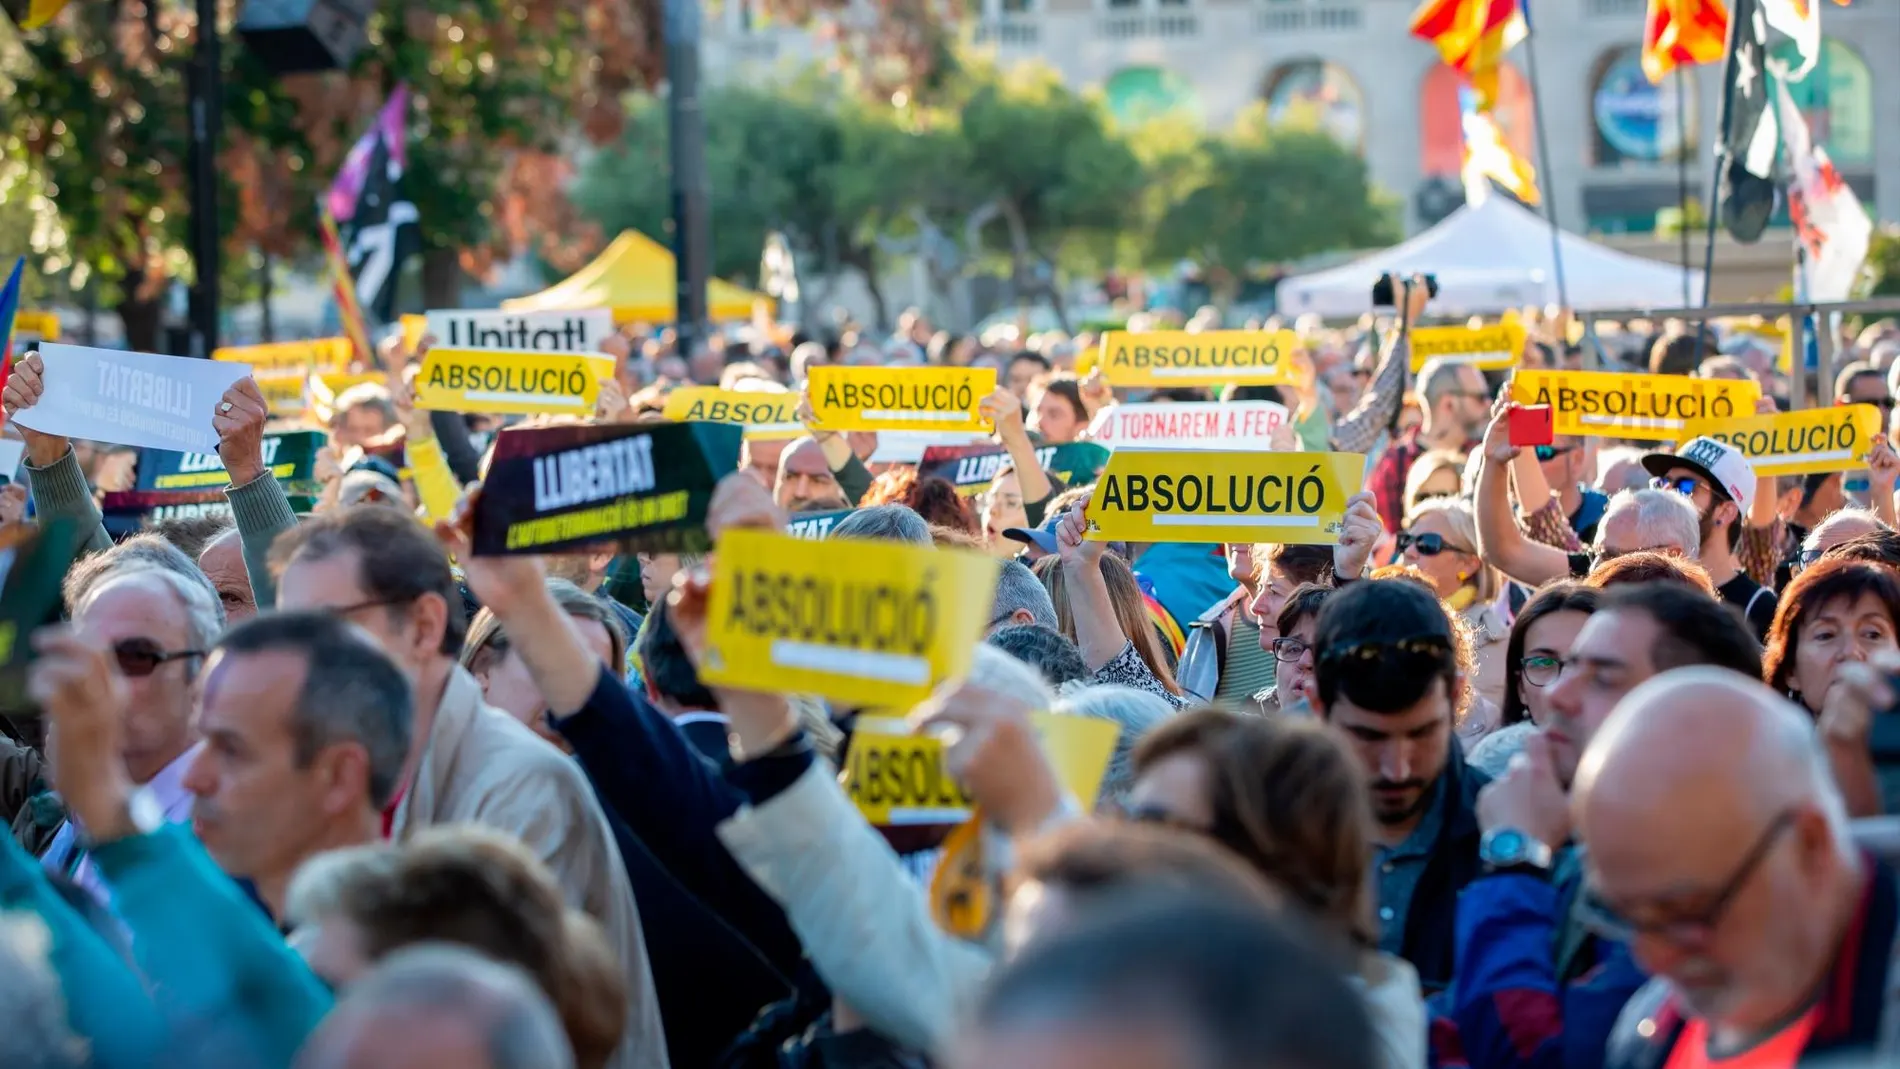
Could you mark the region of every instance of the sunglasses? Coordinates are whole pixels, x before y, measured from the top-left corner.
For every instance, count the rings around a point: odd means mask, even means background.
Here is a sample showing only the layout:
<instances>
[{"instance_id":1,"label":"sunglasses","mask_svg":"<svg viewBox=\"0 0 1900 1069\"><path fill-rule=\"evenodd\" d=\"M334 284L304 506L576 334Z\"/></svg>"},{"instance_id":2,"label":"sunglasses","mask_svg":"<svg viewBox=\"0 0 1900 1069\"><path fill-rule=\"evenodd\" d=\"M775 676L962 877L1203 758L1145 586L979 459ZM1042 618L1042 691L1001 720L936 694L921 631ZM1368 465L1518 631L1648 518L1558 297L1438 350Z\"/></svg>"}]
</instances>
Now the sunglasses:
<instances>
[{"instance_id":1,"label":"sunglasses","mask_svg":"<svg viewBox=\"0 0 1900 1069\"><path fill-rule=\"evenodd\" d=\"M1415 547L1419 555L1430 557L1446 551L1470 554L1470 551L1448 543L1441 534L1433 533L1414 534L1410 532L1401 532L1397 537L1396 543L1398 551L1403 554L1408 548Z\"/></svg>"},{"instance_id":2,"label":"sunglasses","mask_svg":"<svg viewBox=\"0 0 1900 1069\"><path fill-rule=\"evenodd\" d=\"M1569 446L1540 445L1532 447L1536 458L1540 462L1547 462L1576 451L1578 447L1573 445Z\"/></svg>"},{"instance_id":3,"label":"sunglasses","mask_svg":"<svg viewBox=\"0 0 1900 1069\"><path fill-rule=\"evenodd\" d=\"M204 656L206 651L198 650L167 651L153 640L142 638L129 638L113 643L113 653L122 674L131 678L149 677L162 665L174 660L181 660Z\"/></svg>"},{"instance_id":4,"label":"sunglasses","mask_svg":"<svg viewBox=\"0 0 1900 1069\"><path fill-rule=\"evenodd\" d=\"M1700 484L1699 480L1692 476L1680 476L1672 479L1661 476L1652 477L1650 485L1653 489L1664 490L1673 490L1685 496L1692 496Z\"/></svg>"}]
</instances>

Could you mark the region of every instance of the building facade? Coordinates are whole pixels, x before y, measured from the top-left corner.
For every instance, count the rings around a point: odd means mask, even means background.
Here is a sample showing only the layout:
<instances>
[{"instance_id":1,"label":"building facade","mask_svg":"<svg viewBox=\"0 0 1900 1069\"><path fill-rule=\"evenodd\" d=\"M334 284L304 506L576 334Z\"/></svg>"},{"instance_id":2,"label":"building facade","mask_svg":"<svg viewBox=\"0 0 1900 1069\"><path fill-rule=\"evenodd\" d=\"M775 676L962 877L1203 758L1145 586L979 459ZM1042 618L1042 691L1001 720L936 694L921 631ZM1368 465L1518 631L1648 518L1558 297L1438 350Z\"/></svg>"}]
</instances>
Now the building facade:
<instances>
[{"instance_id":1,"label":"building facade","mask_svg":"<svg viewBox=\"0 0 1900 1069\"><path fill-rule=\"evenodd\" d=\"M1033 59L1052 66L1073 86L1099 88L1120 118L1175 111L1222 129L1259 99L1277 116L1306 115L1363 154L1375 184L1404 200L1408 232L1429 224L1461 204L1458 78L1407 28L1417 0L977 0L983 5L969 32L1003 62ZM1540 183L1566 229L1637 236L1653 230L1657 211L1678 205L1685 185L1692 201L1709 203L1722 67L1708 64L1651 87L1639 67L1645 0L1536 0L1532 42L1511 52L1497 111L1506 136L1535 165L1538 112L1548 132L1549 167L1538 166ZM1821 61L1793 91L1816 137L1877 218L1900 221L1900 0L1853 0L1851 7L1822 2L1824 42ZM757 78L813 58L821 46L806 32L756 24L742 0L729 0L709 21L705 61L710 78ZM1531 94L1533 48L1541 101Z\"/></svg>"}]
</instances>

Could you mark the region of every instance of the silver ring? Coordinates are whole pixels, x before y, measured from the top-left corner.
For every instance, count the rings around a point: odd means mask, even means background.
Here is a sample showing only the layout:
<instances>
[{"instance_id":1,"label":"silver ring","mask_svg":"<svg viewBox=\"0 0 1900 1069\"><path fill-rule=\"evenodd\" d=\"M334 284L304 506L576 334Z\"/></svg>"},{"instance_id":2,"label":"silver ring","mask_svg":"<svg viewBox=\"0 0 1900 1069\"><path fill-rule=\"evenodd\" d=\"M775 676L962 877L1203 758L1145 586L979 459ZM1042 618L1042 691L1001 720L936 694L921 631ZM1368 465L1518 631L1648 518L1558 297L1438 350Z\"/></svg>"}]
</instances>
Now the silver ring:
<instances>
[{"instance_id":1,"label":"silver ring","mask_svg":"<svg viewBox=\"0 0 1900 1069\"><path fill-rule=\"evenodd\" d=\"M227 414L232 411L233 406L231 402L225 401L220 404L219 409L220 413L224 413Z\"/></svg>"}]
</instances>

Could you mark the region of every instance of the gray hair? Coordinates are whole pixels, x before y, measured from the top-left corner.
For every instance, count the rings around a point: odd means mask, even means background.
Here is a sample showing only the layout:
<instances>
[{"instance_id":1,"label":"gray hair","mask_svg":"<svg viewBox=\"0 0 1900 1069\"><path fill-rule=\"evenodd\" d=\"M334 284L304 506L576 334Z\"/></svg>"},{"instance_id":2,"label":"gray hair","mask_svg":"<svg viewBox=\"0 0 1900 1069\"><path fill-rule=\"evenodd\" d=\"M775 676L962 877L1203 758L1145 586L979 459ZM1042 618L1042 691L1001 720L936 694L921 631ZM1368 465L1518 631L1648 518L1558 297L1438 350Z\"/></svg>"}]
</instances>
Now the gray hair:
<instances>
[{"instance_id":1,"label":"gray hair","mask_svg":"<svg viewBox=\"0 0 1900 1069\"><path fill-rule=\"evenodd\" d=\"M359 408L372 408L379 412L391 426L398 421L398 416L389 390L383 385L371 381L350 387L337 396L332 409L338 418Z\"/></svg>"},{"instance_id":2,"label":"gray hair","mask_svg":"<svg viewBox=\"0 0 1900 1069\"><path fill-rule=\"evenodd\" d=\"M222 629L224 619L222 603L214 586L193 559L157 532L146 532L132 536L109 548L81 559L72 566L62 582L62 597L69 616L76 615L77 607L108 574L135 568L155 568L170 572L191 583L201 586L215 609L216 624L207 643Z\"/></svg>"},{"instance_id":3,"label":"gray hair","mask_svg":"<svg viewBox=\"0 0 1900 1069\"><path fill-rule=\"evenodd\" d=\"M827 538L857 538L904 542L926 546L934 545L928 522L907 506L896 504L885 504L859 509L839 521L827 534Z\"/></svg>"},{"instance_id":4,"label":"gray hair","mask_svg":"<svg viewBox=\"0 0 1900 1069\"><path fill-rule=\"evenodd\" d=\"M972 664L966 680L971 684L989 690L1025 699L1036 709L1050 709L1055 701L1055 693L1037 669L986 643L980 643L974 648Z\"/></svg>"},{"instance_id":5,"label":"gray hair","mask_svg":"<svg viewBox=\"0 0 1900 1069\"><path fill-rule=\"evenodd\" d=\"M1601 450L1598 455L1597 481L1604 492L1613 494L1619 491L1647 488L1650 476L1640 463L1647 452L1635 447L1617 446ZM1625 485L1616 486L1605 484L1604 479L1620 465L1625 465Z\"/></svg>"},{"instance_id":6,"label":"gray hair","mask_svg":"<svg viewBox=\"0 0 1900 1069\"><path fill-rule=\"evenodd\" d=\"M340 1069L353 1064L365 1039L363 1023L379 1018L412 1019L418 1018L457 1019L483 1036L489 1069L574 1069L573 1051L556 1009L547 996L525 972L465 948L438 943L414 945L391 953L352 986L317 1028L296 1063L304 1069Z\"/></svg>"},{"instance_id":7,"label":"gray hair","mask_svg":"<svg viewBox=\"0 0 1900 1069\"><path fill-rule=\"evenodd\" d=\"M1804 551L1830 549L1852 538L1888 528L1872 510L1864 506L1851 504L1843 506L1820 521L1804 538L1802 545Z\"/></svg>"},{"instance_id":8,"label":"gray hair","mask_svg":"<svg viewBox=\"0 0 1900 1069\"><path fill-rule=\"evenodd\" d=\"M272 612L244 622L222 638L218 649L228 655L248 655L287 651L304 659L306 671L291 720L297 767L307 767L319 751L337 744L356 743L366 750L368 801L380 810L392 798L410 749L413 729L413 696L408 678L389 656L364 632L327 612Z\"/></svg>"},{"instance_id":9,"label":"gray hair","mask_svg":"<svg viewBox=\"0 0 1900 1069\"><path fill-rule=\"evenodd\" d=\"M1417 375L1418 391L1425 399L1428 405L1433 404L1442 396L1460 387L1462 378L1461 369L1467 365L1439 358L1433 358L1423 365Z\"/></svg>"},{"instance_id":10,"label":"gray hair","mask_svg":"<svg viewBox=\"0 0 1900 1069\"><path fill-rule=\"evenodd\" d=\"M1023 623L1009 618L1017 611L1027 611L1031 618L1028 623L1059 632L1060 627L1055 608L1046 588L1028 567L1015 559L1002 563L990 616L993 625Z\"/></svg>"},{"instance_id":11,"label":"gray hair","mask_svg":"<svg viewBox=\"0 0 1900 1069\"><path fill-rule=\"evenodd\" d=\"M76 1069L89 1063L86 1044L69 1030L67 1002L59 977L48 958L52 938L49 929L36 913L21 912L0 914L0 1063L12 1069ZM74 997L92 997L90 992L74 991Z\"/></svg>"},{"instance_id":12,"label":"gray hair","mask_svg":"<svg viewBox=\"0 0 1900 1069\"><path fill-rule=\"evenodd\" d=\"M1132 749L1146 733L1175 714L1174 706L1156 694L1117 684L1071 685L1065 688L1052 710L1057 713L1084 717L1116 723L1118 730L1116 742L1100 791L1100 800L1120 805L1134 785L1135 777L1132 765Z\"/></svg>"},{"instance_id":13,"label":"gray hair","mask_svg":"<svg viewBox=\"0 0 1900 1069\"><path fill-rule=\"evenodd\" d=\"M207 652L218 640L225 623L222 603L200 571L195 582L179 572L135 558L123 561L117 566L104 570L88 584L72 609L73 619L83 616L98 597L122 580L147 579L165 588L172 596L184 614L187 648Z\"/></svg>"},{"instance_id":14,"label":"gray hair","mask_svg":"<svg viewBox=\"0 0 1900 1069\"><path fill-rule=\"evenodd\" d=\"M1654 489L1622 490L1612 497L1598 529L1598 547L1611 518L1629 511L1635 511L1639 542L1642 547L1679 546L1684 556L1693 559L1698 557L1701 549L1700 519L1693 504L1683 495L1674 491Z\"/></svg>"},{"instance_id":15,"label":"gray hair","mask_svg":"<svg viewBox=\"0 0 1900 1069\"><path fill-rule=\"evenodd\" d=\"M307 859L296 869L286 891L284 920L294 929L319 922L341 911L344 889L373 873L388 877L393 874L400 862L400 848L386 841L324 851Z\"/></svg>"}]
</instances>

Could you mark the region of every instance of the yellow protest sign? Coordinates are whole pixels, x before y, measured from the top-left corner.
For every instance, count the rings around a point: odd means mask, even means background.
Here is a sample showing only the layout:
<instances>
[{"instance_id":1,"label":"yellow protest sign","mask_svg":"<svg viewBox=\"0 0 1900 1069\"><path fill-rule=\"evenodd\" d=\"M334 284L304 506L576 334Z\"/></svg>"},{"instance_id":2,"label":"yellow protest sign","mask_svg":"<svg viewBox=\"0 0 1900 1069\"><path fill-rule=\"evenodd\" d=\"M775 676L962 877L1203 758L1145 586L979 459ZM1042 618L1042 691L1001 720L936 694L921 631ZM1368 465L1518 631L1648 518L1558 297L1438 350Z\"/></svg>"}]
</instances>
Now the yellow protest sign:
<instances>
[{"instance_id":1,"label":"yellow protest sign","mask_svg":"<svg viewBox=\"0 0 1900 1069\"><path fill-rule=\"evenodd\" d=\"M844 788L868 823L884 827L962 823L971 817L974 802L946 769L943 741L936 736L911 734L907 722L900 718L861 716L856 720L844 764ZM1111 722L1067 714L1032 712L1030 722L1059 782L1086 812L1094 808L1117 740L1118 728Z\"/></svg>"},{"instance_id":2,"label":"yellow protest sign","mask_svg":"<svg viewBox=\"0 0 1900 1069\"><path fill-rule=\"evenodd\" d=\"M1513 379L1513 400L1522 405L1551 405L1556 434L1633 438L1674 442L1682 439L1688 423L1703 420L1727 420L1752 416L1761 391L1753 380L1705 379L1676 375L1538 370L1517 372Z\"/></svg>"},{"instance_id":3,"label":"yellow protest sign","mask_svg":"<svg viewBox=\"0 0 1900 1069\"><path fill-rule=\"evenodd\" d=\"M57 313L45 311L23 310L16 313L13 328L14 340L17 345L26 341L56 342L60 341L60 321Z\"/></svg>"},{"instance_id":4,"label":"yellow protest sign","mask_svg":"<svg viewBox=\"0 0 1900 1069\"><path fill-rule=\"evenodd\" d=\"M416 404L419 409L465 412L530 414L545 413L592 415L598 397L603 361L611 374L611 359L601 354L563 353L431 348L415 381Z\"/></svg>"},{"instance_id":5,"label":"yellow protest sign","mask_svg":"<svg viewBox=\"0 0 1900 1069\"><path fill-rule=\"evenodd\" d=\"M708 617L707 651L699 673L706 683L747 689L820 695L848 705L909 705L927 696L936 683L965 674L988 620L988 595L973 597L971 592L993 590L999 562L976 552L858 539L804 540L780 533L741 529L724 533L717 548Z\"/></svg>"},{"instance_id":6,"label":"yellow protest sign","mask_svg":"<svg viewBox=\"0 0 1900 1069\"><path fill-rule=\"evenodd\" d=\"M1521 322L1512 319L1475 328L1454 326L1415 328L1411 333L1411 365L1414 372L1419 371L1432 359L1468 364L1482 370L1510 368L1517 365L1526 342L1527 332Z\"/></svg>"},{"instance_id":7,"label":"yellow protest sign","mask_svg":"<svg viewBox=\"0 0 1900 1069\"><path fill-rule=\"evenodd\" d=\"M1337 540L1348 498L1362 486L1365 456L1352 453L1291 453L1117 449L1111 454L1088 507L1088 539L1142 542L1257 542L1327 544Z\"/></svg>"},{"instance_id":8,"label":"yellow protest sign","mask_svg":"<svg viewBox=\"0 0 1900 1069\"><path fill-rule=\"evenodd\" d=\"M980 402L996 388L996 373L994 368L817 366L810 369L808 393L815 418L813 429L835 431L889 431L990 432L995 428L979 411Z\"/></svg>"},{"instance_id":9,"label":"yellow protest sign","mask_svg":"<svg viewBox=\"0 0 1900 1069\"><path fill-rule=\"evenodd\" d=\"M309 409L319 422L328 422L337 395L354 386L364 383L386 384L388 376L383 372L332 372L313 376L302 370L265 369L253 376L272 414L279 416L296 416Z\"/></svg>"},{"instance_id":10,"label":"yellow protest sign","mask_svg":"<svg viewBox=\"0 0 1900 1069\"><path fill-rule=\"evenodd\" d=\"M1299 344L1297 334L1289 330L1273 331L1145 332L1110 332L1104 335L1096 364L1112 387L1156 387L1221 385L1229 382L1254 385L1297 383L1292 357Z\"/></svg>"},{"instance_id":11,"label":"yellow protest sign","mask_svg":"<svg viewBox=\"0 0 1900 1069\"><path fill-rule=\"evenodd\" d=\"M426 315L405 314L400 317L400 328L405 349L413 353L427 331L427 319Z\"/></svg>"},{"instance_id":12,"label":"yellow protest sign","mask_svg":"<svg viewBox=\"0 0 1900 1069\"><path fill-rule=\"evenodd\" d=\"M1693 421L1684 427L1682 441L1701 436L1723 441L1748 457L1758 477L1846 471L1861 467L1883 430L1881 411L1872 404L1854 404L1730 420Z\"/></svg>"},{"instance_id":13,"label":"yellow protest sign","mask_svg":"<svg viewBox=\"0 0 1900 1069\"><path fill-rule=\"evenodd\" d=\"M807 430L797 416L798 396L792 393L730 390L723 390L716 387L681 387L668 394L662 414L665 419L683 422L715 422L745 425L745 436L754 439L790 439L803 435Z\"/></svg>"},{"instance_id":14,"label":"yellow protest sign","mask_svg":"<svg viewBox=\"0 0 1900 1069\"><path fill-rule=\"evenodd\" d=\"M213 351L213 360L248 363L255 369L315 369L321 371L340 371L347 367L354 355L352 343L345 337L326 338L236 347L222 347Z\"/></svg>"}]
</instances>

